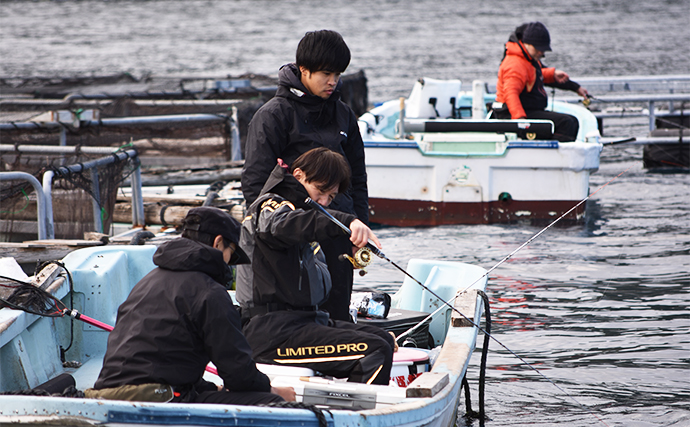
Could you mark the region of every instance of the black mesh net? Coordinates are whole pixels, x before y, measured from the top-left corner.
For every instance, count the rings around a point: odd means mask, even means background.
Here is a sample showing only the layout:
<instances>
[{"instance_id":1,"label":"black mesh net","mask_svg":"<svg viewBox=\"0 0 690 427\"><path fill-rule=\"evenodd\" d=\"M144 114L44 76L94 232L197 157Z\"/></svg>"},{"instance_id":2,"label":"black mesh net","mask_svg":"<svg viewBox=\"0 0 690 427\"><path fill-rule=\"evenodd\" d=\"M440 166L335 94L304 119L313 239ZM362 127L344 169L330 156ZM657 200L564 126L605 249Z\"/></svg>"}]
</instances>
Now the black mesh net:
<instances>
[{"instance_id":1,"label":"black mesh net","mask_svg":"<svg viewBox=\"0 0 690 427\"><path fill-rule=\"evenodd\" d=\"M79 165L105 156L101 154L96 155L80 153L66 155L56 154L34 154L14 152L0 153L0 168L4 171L19 171L29 173L42 182L43 174L50 169L56 171L52 184L52 198L55 239L82 239L86 231L95 231L107 234L112 223L112 217L118 188L121 183L136 166L130 158L115 161L109 164L75 173L61 173L60 166ZM33 186L26 180L0 181L0 240L8 242L36 239L37 209L36 197ZM102 227L99 231L95 229L93 200L97 201ZM97 174L98 184L96 192L93 180L94 170Z\"/></svg>"}]
</instances>

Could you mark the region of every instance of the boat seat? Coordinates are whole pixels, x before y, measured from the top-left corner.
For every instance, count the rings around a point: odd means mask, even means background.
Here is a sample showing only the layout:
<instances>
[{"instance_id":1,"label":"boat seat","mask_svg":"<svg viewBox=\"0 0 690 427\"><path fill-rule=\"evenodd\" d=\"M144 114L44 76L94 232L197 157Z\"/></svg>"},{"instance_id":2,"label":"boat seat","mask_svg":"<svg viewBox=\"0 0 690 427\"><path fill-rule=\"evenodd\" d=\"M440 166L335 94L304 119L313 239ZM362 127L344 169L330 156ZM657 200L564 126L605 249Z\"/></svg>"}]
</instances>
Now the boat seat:
<instances>
[{"instance_id":1,"label":"boat seat","mask_svg":"<svg viewBox=\"0 0 690 427\"><path fill-rule=\"evenodd\" d=\"M405 113L406 117L419 118L455 118L456 101L461 88L461 80L441 80L429 78L421 78L415 84L405 104Z\"/></svg>"}]
</instances>

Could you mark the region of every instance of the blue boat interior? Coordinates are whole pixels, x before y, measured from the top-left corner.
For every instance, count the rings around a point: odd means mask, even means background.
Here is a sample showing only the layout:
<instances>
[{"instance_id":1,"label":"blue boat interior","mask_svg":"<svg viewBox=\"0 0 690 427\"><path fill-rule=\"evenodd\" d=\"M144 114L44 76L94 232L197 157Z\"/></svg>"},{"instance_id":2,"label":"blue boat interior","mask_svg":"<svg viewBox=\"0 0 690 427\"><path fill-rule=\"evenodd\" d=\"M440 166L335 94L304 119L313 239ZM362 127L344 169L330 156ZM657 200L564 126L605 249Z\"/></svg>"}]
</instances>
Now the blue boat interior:
<instances>
[{"instance_id":1,"label":"blue boat interior","mask_svg":"<svg viewBox=\"0 0 690 427\"><path fill-rule=\"evenodd\" d=\"M73 375L80 390L91 387L99 374L107 343L108 332L90 324L64 317L43 317L16 310L0 309L0 356L2 363L0 374L1 391L25 390L33 388L65 372ZM156 246L111 245L77 250L65 257L63 263L71 275L72 283L65 277L58 279L49 290L68 307L76 309L79 313L109 325L114 325L118 308L138 281L155 267L152 261ZM463 263L431 261L412 259L408 265L409 272L432 291L447 301L455 296L459 280L470 284L485 272L481 268ZM392 297L392 307L429 313L438 309L440 303L411 279L406 278L399 290ZM449 307L433 319L429 330L436 345L443 344L451 315Z\"/></svg>"}]
</instances>

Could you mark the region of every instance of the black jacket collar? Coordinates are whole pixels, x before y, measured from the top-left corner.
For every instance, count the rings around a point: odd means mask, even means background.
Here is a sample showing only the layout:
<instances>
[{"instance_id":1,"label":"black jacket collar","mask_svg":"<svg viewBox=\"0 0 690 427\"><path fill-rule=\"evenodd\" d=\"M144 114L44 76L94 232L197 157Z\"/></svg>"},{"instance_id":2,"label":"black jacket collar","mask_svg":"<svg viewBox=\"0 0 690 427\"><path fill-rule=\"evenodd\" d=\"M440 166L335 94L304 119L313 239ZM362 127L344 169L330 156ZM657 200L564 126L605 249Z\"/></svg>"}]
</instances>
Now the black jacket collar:
<instances>
[{"instance_id":1,"label":"black jacket collar","mask_svg":"<svg viewBox=\"0 0 690 427\"><path fill-rule=\"evenodd\" d=\"M275 193L289 201L296 207L306 209L305 201L309 194L301 183L284 168L276 164L261 192L261 195L268 193Z\"/></svg>"}]
</instances>

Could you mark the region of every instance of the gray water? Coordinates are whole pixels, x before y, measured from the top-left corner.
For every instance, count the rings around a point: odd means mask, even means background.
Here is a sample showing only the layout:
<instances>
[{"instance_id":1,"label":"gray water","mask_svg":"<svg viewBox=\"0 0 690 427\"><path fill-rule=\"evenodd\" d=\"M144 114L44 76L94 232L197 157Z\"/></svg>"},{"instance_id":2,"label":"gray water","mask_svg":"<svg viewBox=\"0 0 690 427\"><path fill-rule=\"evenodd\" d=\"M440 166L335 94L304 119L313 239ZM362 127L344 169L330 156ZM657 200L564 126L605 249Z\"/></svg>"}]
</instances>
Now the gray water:
<instances>
[{"instance_id":1,"label":"gray water","mask_svg":"<svg viewBox=\"0 0 690 427\"><path fill-rule=\"evenodd\" d=\"M370 101L377 102L407 95L415 78L424 77L494 80L508 33L521 22L541 19L551 31L553 50L544 61L577 77L690 73L690 1L585 0L568 2L410 0L406 1L311 0L271 1L35 1L0 2L0 77L99 75L128 72L134 75L239 75L244 73L275 74L280 65L293 60L295 47L305 31L324 28L340 31L354 54L349 71L364 69L369 80ZM591 193L626 171L587 201L587 222L581 226L553 227L491 273L489 284L494 337L537 369L559 387L541 377L496 343L491 343L487 374L486 403L487 427L524 425L563 426L690 426L690 175L650 173L641 167L642 147L610 146L603 149L601 169L591 178ZM540 230L530 225L483 225L428 228L385 228L378 231L388 256L402 266L412 257L462 261L490 268ZM393 290L403 281L400 272L377 260L361 283ZM477 409L477 369L480 353L475 353L470 371L474 409ZM640 124L623 122L608 134L639 134ZM479 426L479 422L459 419L457 424Z\"/></svg>"}]
</instances>

